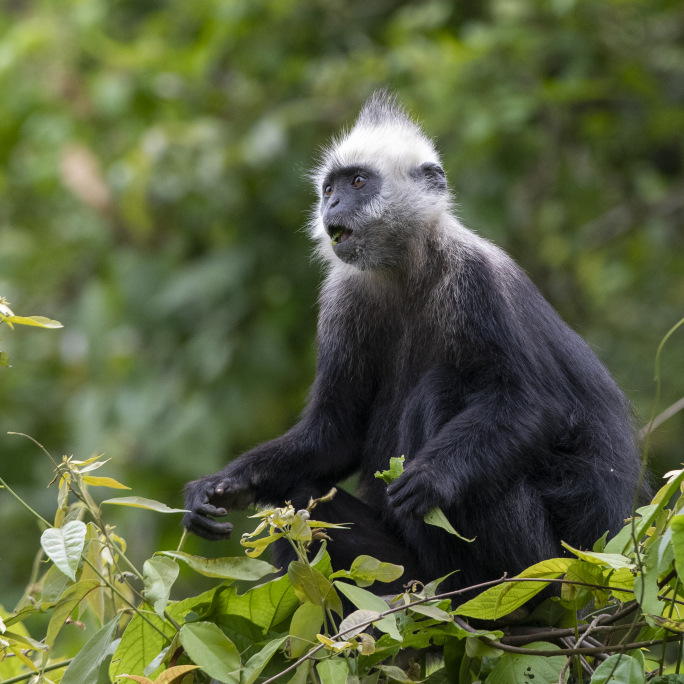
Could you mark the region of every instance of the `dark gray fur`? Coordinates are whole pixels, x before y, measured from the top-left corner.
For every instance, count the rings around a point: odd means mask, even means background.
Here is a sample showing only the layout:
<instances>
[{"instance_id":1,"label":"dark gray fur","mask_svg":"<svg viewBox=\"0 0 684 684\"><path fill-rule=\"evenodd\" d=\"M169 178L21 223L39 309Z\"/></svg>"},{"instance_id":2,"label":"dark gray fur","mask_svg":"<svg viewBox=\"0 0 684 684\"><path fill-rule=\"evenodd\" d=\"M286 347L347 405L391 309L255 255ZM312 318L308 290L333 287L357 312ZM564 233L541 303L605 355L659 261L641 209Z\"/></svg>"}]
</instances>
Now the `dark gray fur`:
<instances>
[{"instance_id":1,"label":"dark gray fur","mask_svg":"<svg viewBox=\"0 0 684 684\"><path fill-rule=\"evenodd\" d=\"M338 522L355 522L352 531L335 531L328 547L336 569L346 568L362 552L406 565L404 579L431 580L459 569L446 583L454 588L514 574L540 560L565 554L561 541L586 550L607 530L614 535L630 512L641 470L627 401L589 346L562 321L521 269L507 255L461 226L450 210L443 171L434 157L390 175L387 160L376 156L361 162L379 177L377 193L354 208L354 193L345 188L345 211L334 220L354 229L351 238L331 249L325 234L325 201L315 213L313 230L331 267L320 297L317 373L301 420L282 436L258 446L227 465L221 472L187 485L187 529L208 539L226 539L233 526L213 519L252 501L278 505L290 500L298 507L354 474L358 475L357 498L343 491L332 502L316 509L316 517ZM399 126L400 135L424 135L391 100L380 96L367 105L356 126L372 141ZM440 506L456 529L476 541L469 544L423 522L421 517L434 506ZM343 139L325 156L318 183L348 163ZM389 488L373 474L388 467L390 456L406 455L406 472ZM280 548L278 563L289 561L287 549Z\"/></svg>"}]
</instances>

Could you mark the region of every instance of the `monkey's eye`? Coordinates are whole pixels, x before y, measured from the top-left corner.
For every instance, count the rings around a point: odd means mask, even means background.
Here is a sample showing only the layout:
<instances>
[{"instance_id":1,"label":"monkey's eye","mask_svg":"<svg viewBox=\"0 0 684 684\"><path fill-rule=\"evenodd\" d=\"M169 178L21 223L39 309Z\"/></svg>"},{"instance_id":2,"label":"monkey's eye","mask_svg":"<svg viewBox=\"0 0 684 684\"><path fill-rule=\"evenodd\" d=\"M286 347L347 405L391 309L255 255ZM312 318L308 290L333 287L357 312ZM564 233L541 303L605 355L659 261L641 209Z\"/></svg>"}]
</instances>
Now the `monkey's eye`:
<instances>
[{"instance_id":1,"label":"monkey's eye","mask_svg":"<svg viewBox=\"0 0 684 684\"><path fill-rule=\"evenodd\" d=\"M353 186L358 188L363 186L365 184L366 180L363 176L359 175L357 175L354 179L352 183Z\"/></svg>"},{"instance_id":2,"label":"monkey's eye","mask_svg":"<svg viewBox=\"0 0 684 684\"><path fill-rule=\"evenodd\" d=\"M330 185L326 185L324 189L324 196L328 197L332 195L332 186Z\"/></svg>"}]
</instances>

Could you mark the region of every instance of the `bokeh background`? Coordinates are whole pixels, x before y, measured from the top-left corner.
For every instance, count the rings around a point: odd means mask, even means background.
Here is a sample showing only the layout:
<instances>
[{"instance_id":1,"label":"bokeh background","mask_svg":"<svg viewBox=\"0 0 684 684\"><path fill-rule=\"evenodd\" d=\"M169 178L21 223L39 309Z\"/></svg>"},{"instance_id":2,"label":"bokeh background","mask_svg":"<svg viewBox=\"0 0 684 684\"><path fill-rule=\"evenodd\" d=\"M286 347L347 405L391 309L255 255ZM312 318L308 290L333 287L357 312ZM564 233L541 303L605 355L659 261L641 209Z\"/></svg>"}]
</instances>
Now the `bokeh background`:
<instances>
[{"instance_id":1,"label":"bokeh background","mask_svg":"<svg viewBox=\"0 0 684 684\"><path fill-rule=\"evenodd\" d=\"M113 460L101 472L133 486L133 493L181 507L184 482L216 470L242 451L289 428L302 408L314 373L316 304L320 275L303 228L314 195L305 175L322 144L340 127L351 124L365 98L377 87L391 86L436 139L464 223L510 252L569 323L588 340L628 394L642 422L650 413L654 392L653 361L660 338L684 313L684 4L679 0L474 0L411 2L375 0L6 0L0 10L0 290L18 314L50 316L65 324L62 331L2 327L3 346L13 367L0 369L0 475L47 518L55 514L50 462L33 444L6 431L28 432L55 454L86 458L98 450ZM11 610L30 571L40 532L30 515L0 490L0 601ZM176 548L179 517L117 510L109 514L139 562L159 548ZM653 439L653 469L658 475L684 461L684 415L665 422ZM679 330L664 350L661 410L684 395L684 330ZM242 553L236 541L212 545L191 538L185 550L213 556ZM200 576L183 574L177 593L200 591ZM97 498L121 494L112 490L96 490ZM236 514L238 536L247 523Z\"/></svg>"}]
</instances>

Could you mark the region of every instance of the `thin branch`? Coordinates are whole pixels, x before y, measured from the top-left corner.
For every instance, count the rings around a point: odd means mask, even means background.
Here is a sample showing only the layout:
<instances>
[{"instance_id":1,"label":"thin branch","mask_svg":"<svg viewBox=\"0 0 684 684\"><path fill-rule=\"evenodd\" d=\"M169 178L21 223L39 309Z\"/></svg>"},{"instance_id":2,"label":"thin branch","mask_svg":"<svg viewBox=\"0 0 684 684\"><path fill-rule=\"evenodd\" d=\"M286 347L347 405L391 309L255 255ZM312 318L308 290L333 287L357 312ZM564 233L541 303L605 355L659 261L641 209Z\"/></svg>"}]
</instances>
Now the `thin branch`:
<instances>
[{"instance_id":1,"label":"thin branch","mask_svg":"<svg viewBox=\"0 0 684 684\"><path fill-rule=\"evenodd\" d=\"M541 640L554 640L574 636L574 628L561 629L555 628L547 628L539 630L532 627L529 632L502 637L501 642L510 645L522 644ZM614 632L628 629L628 625L597 625L591 632L613 633ZM578 631L581 635L589 631L590 625L582 625L578 627ZM648 624L645 622L638 622L637 626L642 627Z\"/></svg>"},{"instance_id":2,"label":"thin branch","mask_svg":"<svg viewBox=\"0 0 684 684\"><path fill-rule=\"evenodd\" d=\"M53 527L52 525L35 511L22 499L8 486L2 478L0 478L0 485L5 489L30 512L38 519L44 523L48 527Z\"/></svg>"},{"instance_id":3,"label":"thin branch","mask_svg":"<svg viewBox=\"0 0 684 684\"><path fill-rule=\"evenodd\" d=\"M461 589L444 593L414 601L408 604L399 606L380 613L379 617L359 623L356 627L368 626L389 615L409 609L413 606L459 595L476 590L489 588L503 583L532 581L530 582L564 583L601 589L616 589L609 586L560 579L538 578L509 578L505 576L500 579ZM487 641L488 645L506 652L516 653L526 655L540 655L548 657L552 655L593 655L613 650L640 648L660 644L663 640L657 640L652 642L642 642L614 647L606 646L556 650L552 651L520 648L496 641ZM314 655L325 646L321 644L279 673L261 684L271 684L306 661L312 659ZM454 621L468 631L475 632L476 630L458 616L454 616ZM330 638L335 639L340 637L339 633Z\"/></svg>"},{"instance_id":4,"label":"thin branch","mask_svg":"<svg viewBox=\"0 0 684 684\"><path fill-rule=\"evenodd\" d=\"M670 418L680 411L684 409L684 396L682 398L663 411L648 424L639 431L639 438L644 439L647 433L654 430Z\"/></svg>"},{"instance_id":5,"label":"thin branch","mask_svg":"<svg viewBox=\"0 0 684 684\"><path fill-rule=\"evenodd\" d=\"M597 615L581 636L575 642L573 638L569 636L561 639L565 644L573 648L579 648L584 640L588 637L590 632L594 629L604 616L601 615ZM591 676L594 674L593 670L589 665L583 656L579 655L579 660L581 667ZM571 664L572 656L567 659L567 660L560 673L559 677L558 684L563 684L565 673ZM574 628L576 633L580 630L577 626ZM581 672L578 673L581 679Z\"/></svg>"},{"instance_id":6,"label":"thin branch","mask_svg":"<svg viewBox=\"0 0 684 684\"><path fill-rule=\"evenodd\" d=\"M458 595L475 590L488 588L500 584L506 577L462 589L444 593L436 596L418 600L407 605L402 605L380 613L379 617L359 623L356 627L369 626L373 623L391 614L405 610L411 606L452 596ZM292 671L306 661L312 659L317 652L324 648L324 644L321 644L278 674L264 681L262 684L271 684L287 673ZM341 637L339 633L331 637L333 639Z\"/></svg>"},{"instance_id":7,"label":"thin branch","mask_svg":"<svg viewBox=\"0 0 684 684\"><path fill-rule=\"evenodd\" d=\"M36 444L49 458L52 461L56 468L59 468L59 465L54 459L46 448L35 439L29 435L24 433L16 432L9 432L6 434L14 435L23 436L27 438Z\"/></svg>"},{"instance_id":8,"label":"thin branch","mask_svg":"<svg viewBox=\"0 0 684 684\"><path fill-rule=\"evenodd\" d=\"M537 655L548 657L563 655L573 656L574 655L592 655L614 651L631 650L662 644L663 639L641 642L624 645L588 647L568 649L556 649L552 650L530 649L516 647L507 645L497 641L486 641L488 645L506 652L515 653L523 655ZM477 631L460 618L455 615L454 619L461 627L473 633ZM672 643L682 640L683 635L679 635Z\"/></svg>"},{"instance_id":9,"label":"thin branch","mask_svg":"<svg viewBox=\"0 0 684 684\"><path fill-rule=\"evenodd\" d=\"M17 682L21 682L37 675L34 671L22 674L18 675L9 679L3 680L0 684L16 684ZM62 668L68 666L72 662L73 658L48 665L42 671L46 672Z\"/></svg>"}]
</instances>

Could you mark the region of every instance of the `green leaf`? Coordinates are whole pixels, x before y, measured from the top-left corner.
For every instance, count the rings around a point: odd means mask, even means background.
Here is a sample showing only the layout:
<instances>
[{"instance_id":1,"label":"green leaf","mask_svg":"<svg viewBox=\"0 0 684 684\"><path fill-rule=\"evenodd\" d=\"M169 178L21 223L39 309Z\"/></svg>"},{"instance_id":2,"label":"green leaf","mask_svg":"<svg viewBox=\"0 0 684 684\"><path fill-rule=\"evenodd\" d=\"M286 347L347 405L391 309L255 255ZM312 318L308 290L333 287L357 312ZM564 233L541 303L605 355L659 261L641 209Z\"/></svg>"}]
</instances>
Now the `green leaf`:
<instances>
[{"instance_id":1,"label":"green leaf","mask_svg":"<svg viewBox=\"0 0 684 684\"><path fill-rule=\"evenodd\" d=\"M67 587L75 583L68 577L56 566L52 566L47 573L43 582L41 601L48 603L56 602L60 597Z\"/></svg>"},{"instance_id":2,"label":"green leaf","mask_svg":"<svg viewBox=\"0 0 684 684\"><path fill-rule=\"evenodd\" d=\"M240 679L240 684L253 684L259 676L275 652L286 640L288 636L284 636L271 641L267 644L256 654L250 658L243 668Z\"/></svg>"},{"instance_id":3,"label":"green leaf","mask_svg":"<svg viewBox=\"0 0 684 684\"><path fill-rule=\"evenodd\" d=\"M472 636L468 636L465 640L465 645L466 655L470 658L482 658L486 657L491 658L495 658L502 655L503 651L483 642L479 638Z\"/></svg>"},{"instance_id":4,"label":"green leaf","mask_svg":"<svg viewBox=\"0 0 684 684\"><path fill-rule=\"evenodd\" d=\"M84 549L84 554L85 558L88 562L83 564L80 579L82 580L100 580L95 569L102 571L103 565L102 553L103 545L100 541L100 530L92 521L87 524L86 542ZM96 616L100 625L105 625L105 614L107 605L111 605L109 599L110 592L104 586L94 591L89 592L86 598L89 604Z\"/></svg>"},{"instance_id":5,"label":"green leaf","mask_svg":"<svg viewBox=\"0 0 684 684\"><path fill-rule=\"evenodd\" d=\"M2 351L1 353L0 351L0 367L9 367L9 361L8 356L6 352Z\"/></svg>"},{"instance_id":6,"label":"green leaf","mask_svg":"<svg viewBox=\"0 0 684 684\"><path fill-rule=\"evenodd\" d=\"M368 555L361 555L354 560L350 570L340 570L330 575L330 579L341 577L348 578L354 580L359 587L366 587L372 585L374 581L379 581L388 583L398 579L403 575L404 570L403 566L382 562Z\"/></svg>"},{"instance_id":7,"label":"green leaf","mask_svg":"<svg viewBox=\"0 0 684 684\"><path fill-rule=\"evenodd\" d=\"M101 504L108 504L117 505L140 508L156 511L162 513L185 513L190 511L183 509L173 509L160 502L153 500L135 496L136 497L123 497L105 500Z\"/></svg>"},{"instance_id":8,"label":"green leaf","mask_svg":"<svg viewBox=\"0 0 684 684\"><path fill-rule=\"evenodd\" d=\"M446 668L443 667L433 672L424 680L424 684L452 684L452 679L449 674Z\"/></svg>"},{"instance_id":9,"label":"green leaf","mask_svg":"<svg viewBox=\"0 0 684 684\"><path fill-rule=\"evenodd\" d=\"M0 316L5 322L15 324L55 329L64 327L61 323L55 320L40 316L34 316L28 317L16 316L12 316L4 317Z\"/></svg>"},{"instance_id":10,"label":"green leaf","mask_svg":"<svg viewBox=\"0 0 684 684\"><path fill-rule=\"evenodd\" d=\"M312 660L308 660L303 663L296 669L295 674L286 684L306 684L312 664Z\"/></svg>"},{"instance_id":11,"label":"green leaf","mask_svg":"<svg viewBox=\"0 0 684 684\"><path fill-rule=\"evenodd\" d=\"M624 602L634 600L634 593L620 592L619 589L629 589L634 590L635 578L634 574L627 568L622 568L611 574L607 582L608 585L616 588L610 592L618 600Z\"/></svg>"},{"instance_id":12,"label":"green leaf","mask_svg":"<svg viewBox=\"0 0 684 684\"><path fill-rule=\"evenodd\" d=\"M307 602L299 607L295 612L292 618L289 629L291 654L292 658L299 658L313 646L317 645L316 636L321 630L325 617L324 607Z\"/></svg>"},{"instance_id":13,"label":"green leaf","mask_svg":"<svg viewBox=\"0 0 684 684\"><path fill-rule=\"evenodd\" d=\"M607 542L603 551L606 553L616 553L624 555L628 553L634 547L634 537L639 541L643 536L646 530L650 527L660 511L670 498L671 494L667 499L657 504L653 504L637 509L636 513L641 516L633 522L628 522L617 535Z\"/></svg>"},{"instance_id":14,"label":"green leaf","mask_svg":"<svg viewBox=\"0 0 684 684\"><path fill-rule=\"evenodd\" d=\"M281 532L282 533L270 534L257 539L242 538L239 543L247 549L245 553L252 558L256 558L262 554L268 546L277 541L284 536L285 533Z\"/></svg>"},{"instance_id":15,"label":"green leaf","mask_svg":"<svg viewBox=\"0 0 684 684\"><path fill-rule=\"evenodd\" d=\"M616 654L609 657L598 666L591 680L591 684L643 684L645 681L643 661L643 655L641 662L638 658L631 657L625 654Z\"/></svg>"},{"instance_id":16,"label":"green leaf","mask_svg":"<svg viewBox=\"0 0 684 684\"><path fill-rule=\"evenodd\" d=\"M153 677L160 672L162 658L151 671L147 668L159 655L164 648L170 644L177 633L169 622L161 620L157 615L147 612L146 617L165 634L170 638L167 640L138 614L134 615L126 629L110 664L109 675L113 682L117 676L126 673ZM177 622L182 623L189 612L195 610L199 611L210 607L219 587L215 587L199 595L169 605L166 610ZM148 611L151 607L146 603L141 605L141 609Z\"/></svg>"},{"instance_id":17,"label":"green leaf","mask_svg":"<svg viewBox=\"0 0 684 684\"><path fill-rule=\"evenodd\" d=\"M384 480L387 484L391 484L396 479L402 475L404 470L403 464L404 464L405 457L403 456L390 458L390 469L382 472L378 471L375 473L375 477Z\"/></svg>"},{"instance_id":18,"label":"green leaf","mask_svg":"<svg viewBox=\"0 0 684 684\"><path fill-rule=\"evenodd\" d=\"M377 669L383 672L393 681L402 684L415 684L415 680L411 679L401 668L391 665L376 665Z\"/></svg>"},{"instance_id":19,"label":"green leaf","mask_svg":"<svg viewBox=\"0 0 684 684\"><path fill-rule=\"evenodd\" d=\"M288 576L295 591L301 600L307 600L316 605L331 609L342 616L343 612L341 601L330 581L324 577L322 573L306 564L298 561L292 561L288 569Z\"/></svg>"},{"instance_id":20,"label":"green leaf","mask_svg":"<svg viewBox=\"0 0 684 684\"><path fill-rule=\"evenodd\" d=\"M450 622L454 619L449 613L435 606L431 606L424 604L419 604L414 606L410 606L409 609L413 612L430 617L431 618L443 622Z\"/></svg>"},{"instance_id":21,"label":"green leaf","mask_svg":"<svg viewBox=\"0 0 684 684\"><path fill-rule=\"evenodd\" d=\"M98 684L100 666L104 661L116 636L116 629L122 616L118 615L96 633L77 654L69 665L61 680L61 684Z\"/></svg>"},{"instance_id":22,"label":"green leaf","mask_svg":"<svg viewBox=\"0 0 684 684\"><path fill-rule=\"evenodd\" d=\"M675 562L675 567L679 577L684 577L684 515L677 515L672 518L669 528L672 530L672 543L674 548Z\"/></svg>"},{"instance_id":23,"label":"green leaf","mask_svg":"<svg viewBox=\"0 0 684 684\"><path fill-rule=\"evenodd\" d=\"M432 581L425 585L423 590L419 593L422 597L427 598L434 597L440 584L449 577L459 571L455 570L446 575L442 577Z\"/></svg>"},{"instance_id":24,"label":"green leaf","mask_svg":"<svg viewBox=\"0 0 684 684\"><path fill-rule=\"evenodd\" d=\"M340 658L331 658L320 662L316 665L316 669L322 684L347 684L348 666L344 659Z\"/></svg>"},{"instance_id":25,"label":"green leaf","mask_svg":"<svg viewBox=\"0 0 684 684\"><path fill-rule=\"evenodd\" d=\"M167 669L155 680L154 684L183 684L183 682L191 684L195 681L194 677L184 678L181 683L180 677L198 668L194 665L183 665L181 666L175 666Z\"/></svg>"},{"instance_id":26,"label":"green leaf","mask_svg":"<svg viewBox=\"0 0 684 684\"><path fill-rule=\"evenodd\" d=\"M290 537L294 540L303 542L312 540L312 530L309 522L303 519L300 515L296 515L290 527Z\"/></svg>"},{"instance_id":27,"label":"green leaf","mask_svg":"<svg viewBox=\"0 0 684 684\"><path fill-rule=\"evenodd\" d=\"M359 587L339 581L335 581L335 585L357 608L366 610L375 611L379 613L385 612L390 609L383 599ZM396 616L393 614L385 617L375 623L375 626L382 631L387 633L396 641L401 642L402 638L397 627Z\"/></svg>"},{"instance_id":28,"label":"green leaf","mask_svg":"<svg viewBox=\"0 0 684 684\"><path fill-rule=\"evenodd\" d=\"M339 626L339 632L340 638L349 640L367 629L369 625L369 621L376 622L380 619L380 612L373 610L361 609L352 613L343 620Z\"/></svg>"},{"instance_id":29,"label":"green leaf","mask_svg":"<svg viewBox=\"0 0 684 684\"><path fill-rule=\"evenodd\" d=\"M505 653L498 660L487 678L487 684L519 684L523 683L538 684L556 684L559 679L560 673L566 661L565 656L553 656L549 657L524 655ZM544 642L533 642L524 648L553 651L558 650L557 646Z\"/></svg>"},{"instance_id":30,"label":"green leaf","mask_svg":"<svg viewBox=\"0 0 684 684\"><path fill-rule=\"evenodd\" d=\"M506 615L524 604L547 586L548 582L511 582L492 587L473 599L457 608L454 614L483 619L497 619ZM519 578L556 578L565 573L575 559L552 559L535 564L518 575Z\"/></svg>"},{"instance_id":31,"label":"green leaf","mask_svg":"<svg viewBox=\"0 0 684 684\"><path fill-rule=\"evenodd\" d=\"M594 544L592 548L593 552L598 552L600 553L605 551L607 541L607 537L609 533L607 530Z\"/></svg>"},{"instance_id":32,"label":"green leaf","mask_svg":"<svg viewBox=\"0 0 684 684\"><path fill-rule=\"evenodd\" d=\"M251 581L260 579L270 574L276 573L278 569L266 562L244 556L210 559L176 551L163 551L156 554L183 561L192 569L201 574L210 577L228 579Z\"/></svg>"},{"instance_id":33,"label":"green leaf","mask_svg":"<svg viewBox=\"0 0 684 684\"><path fill-rule=\"evenodd\" d=\"M569 566L565 579L590 584L605 584L605 574L611 570L605 570L602 566L584 561L578 560ZM579 585L565 584L561 587L562 597L567 600L571 600L573 604L566 604L566 608L577 610L587 604L592 598L599 599L604 602L608 595L605 591Z\"/></svg>"},{"instance_id":34,"label":"green leaf","mask_svg":"<svg viewBox=\"0 0 684 684\"><path fill-rule=\"evenodd\" d=\"M684 633L684 621L678 621L671 618L664 617L657 615L648 615L658 627L665 628L673 632Z\"/></svg>"},{"instance_id":35,"label":"green leaf","mask_svg":"<svg viewBox=\"0 0 684 684\"><path fill-rule=\"evenodd\" d=\"M661 615L666 604L658 598L659 591L658 580L658 562L659 550L664 541L664 538L657 538L655 543L648 547L642 563L641 573L635 577L634 584L634 598L638 601L642 611L645 613L653 615Z\"/></svg>"},{"instance_id":36,"label":"green leaf","mask_svg":"<svg viewBox=\"0 0 684 684\"><path fill-rule=\"evenodd\" d=\"M88 580L79 582L66 589L54 609L48 627L45 642L51 648L54 644L55 640L66 620L71 614L74 609L88 593L100 587L100 581ZM47 658L43 660L46 662Z\"/></svg>"},{"instance_id":37,"label":"green leaf","mask_svg":"<svg viewBox=\"0 0 684 684\"><path fill-rule=\"evenodd\" d=\"M85 484L97 487L105 487L119 489L132 489L129 487L122 484L110 477L88 476L83 476L82 479Z\"/></svg>"},{"instance_id":38,"label":"green leaf","mask_svg":"<svg viewBox=\"0 0 684 684\"><path fill-rule=\"evenodd\" d=\"M223 629L229 629L233 616L239 616L260 627L265 633L281 622L299 607L300 602L286 575L253 588L239 596L235 587L223 586L218 589L210 614L205 617L217 624Z\"/></svg>"},{"instance_id":39,"label":"green leaf","mask_svg":"<svg viewBox=\"0 0 684 684\"><path fill-rule=\"evenodd\" d=\"M43 643L34 640L27 635L14 632L7 630L0 632L2 640L8 640L16 642L23 645L32 650L45 651L49 650L49 646Z\"/></svg>"},{"instance_id":40,"label":"green leaf","mask_svg":"<svg viewBox=\"0 0 684 684\"><path fill-rule=\"evenodd\" d=\"M601 553L582 551L574 548L565 542L561 542L563 546L579 558L588 562L606 567L610 567L616 570L625 567L633 567L632 561L628 558L621 554L611 553Z\"/></svg>"},{"instance_id":41,"label":"green leaf","mask_svg":"<svg viewBox=\"0 0 684 684\"><path fill-rule=\"evenodd\" d=\"M41 545L54 564L69 578L74 582L76 573L84 546L86 534L86 524L80 521L72 521L59 528L50 528L44 531L41 537Z\"/></svg>"},{"instance_id":42,"label":"green leaf","mask_svg":"<svg viewBox=\"0 0 684 684\"><path fill-rule=\"evenodd\" d=\"M130 674L142 676L147 665L152 662L159 653L169 642L175 633L173 626L152 613L147 613L145 617L170 638L167 640L138 614L134 615L124 632L110 664L109 675L112 682L116 682L116 677L122 674ZM146 603L140 607L146 609ZM155 673L149 673L150 677Z\"/></svg>"},{"instance_id":43,"label":"green leaf","mask_svg":"<svg viewBox=\"0 0 684 684\"><path fill-rule=\"evenodd\" d=\"M456 536L460 539L467 542L474 542L476 538L469 539L459 534L452 526L443 512L440 507L433 507L424 517L424 522L431 525L439 527Z\"/></svg>"},{"instance_id":44,"label":"green leaf","mask_svg":"<svg viewBox=\"0 0 684 684\"><path fill-rule=\"evenodd\" d=\"M180 631L180 641L191 660L210 676L226 684L239 684L241 662L240 655L233 642L228 639L218 626L209 622L195 622L183 625Z\"/></svg>"},{"instance_id":45,"label":"green leaf","mask_svg":"<svg viewBox=\"0 0 684 684\"><path fill-rule=\"evenodd\" d=\"M171 589L179 574L179 566L173 559L156 556L144 562L143 571L143 577L145 589L145 597L153 606L156 613L162 618L168 602Z\"/></svg>"},{"instance_id":46,"label":"green leaf","mask_svg":"<svg viewBox=\"0 0 684 684\"><path fill-rule=\"evenodd\" d=\"M637 513L641 515L641 519L634 522L630 521L606 546L606 551L611 553L617 551L626 555L634 546L634 536L639 541L644 533L654 522L667 503L680 488L684 481L684 468L680 473L671 481L660 489L654 498L651 505L637 509ZM632 527L634 523L634 535Z\"/></svg>"}]
</instances>

